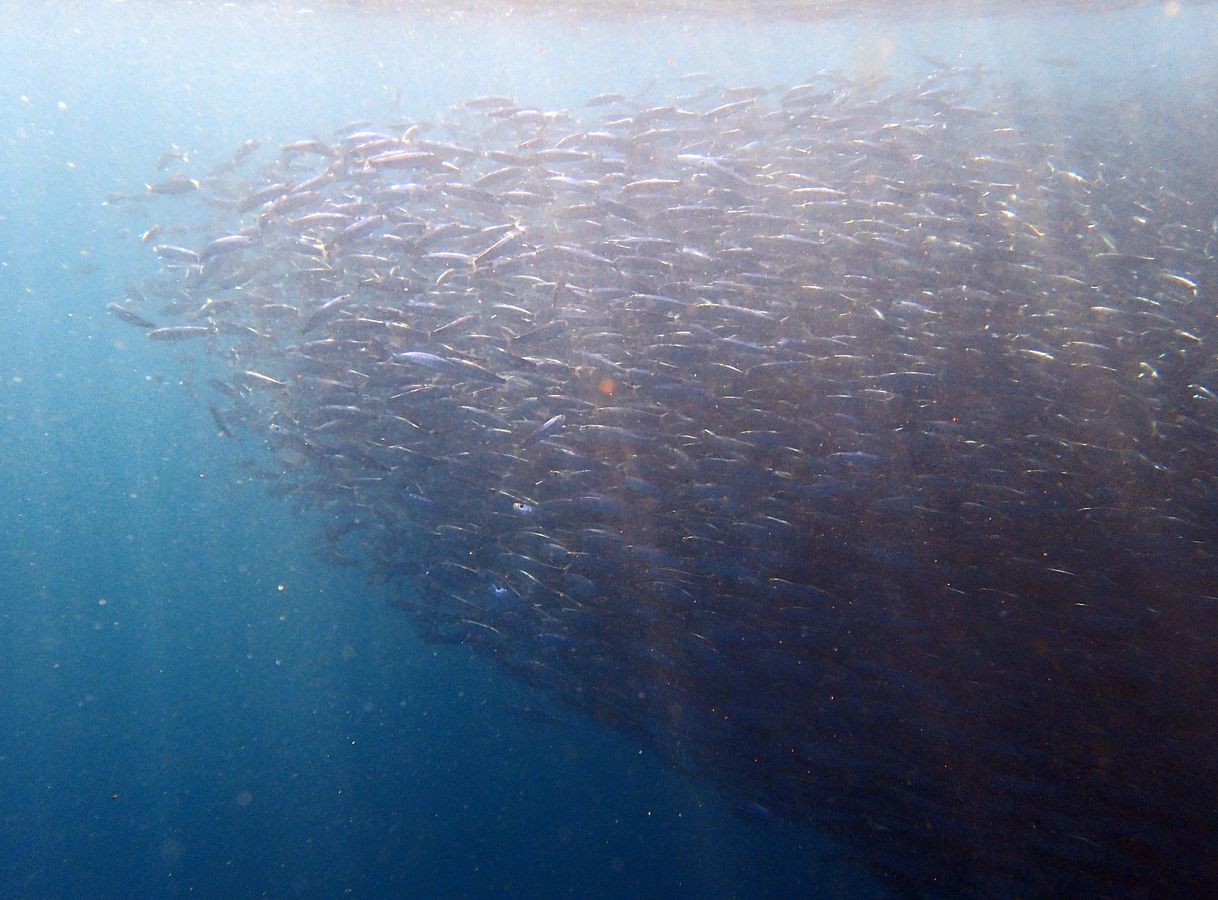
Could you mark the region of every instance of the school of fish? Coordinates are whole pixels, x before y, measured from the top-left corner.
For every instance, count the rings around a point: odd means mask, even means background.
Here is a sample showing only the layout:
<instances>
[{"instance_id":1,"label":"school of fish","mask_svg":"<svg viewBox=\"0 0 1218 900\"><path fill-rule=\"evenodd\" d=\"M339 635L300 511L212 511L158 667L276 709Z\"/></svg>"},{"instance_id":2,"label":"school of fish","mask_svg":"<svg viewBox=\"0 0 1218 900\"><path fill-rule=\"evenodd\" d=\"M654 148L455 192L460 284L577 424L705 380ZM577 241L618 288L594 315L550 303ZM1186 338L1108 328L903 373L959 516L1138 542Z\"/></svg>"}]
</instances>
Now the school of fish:
<instances>
[{"instance_id":1,"label":"school of fish","mask_svg":"<svg viewBox=\"0 0 1218 900\"><path fill-rule=\"evenodd\" d=\"M908 86L823 72L797 86L728 88L689 78L665 102L606 94L573 111L549 111L483 96L451 109L439 123L358 124L272 149L251 140L206 175L174 150L143 197L164 220L143 235L159 269L108 307L123 322L214 366L208 409L220 437L243 442L256 472L325 515L327 553L382 580L428 639L466 643L562 703L643 737L679 766L717 783L748 814L820 825L903 896L1153 895L1213 886L1218 774L1215 639L1218 635L1218 224L1212 188L1103 130L1037 115L982 68L939 65Z\"/></svg>"}]
</instances>

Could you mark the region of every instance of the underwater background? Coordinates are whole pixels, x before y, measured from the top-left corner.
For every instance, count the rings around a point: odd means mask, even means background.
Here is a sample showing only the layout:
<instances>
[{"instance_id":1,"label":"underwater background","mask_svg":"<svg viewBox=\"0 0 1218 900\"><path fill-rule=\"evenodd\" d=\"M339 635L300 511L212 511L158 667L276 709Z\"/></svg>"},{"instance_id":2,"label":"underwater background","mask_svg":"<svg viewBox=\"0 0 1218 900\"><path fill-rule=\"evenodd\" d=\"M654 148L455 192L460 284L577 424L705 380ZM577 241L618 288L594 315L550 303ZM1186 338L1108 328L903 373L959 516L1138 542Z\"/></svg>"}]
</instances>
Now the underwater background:
<instances>
[{"instance_id":1,"label":"underwater background","mask_svg":"<svg viewBox=\"0 0 1218 900\"><path fill-rule=\"evenodd\" d=\"M916 76L933 60L985 65L1017 79L1050 110L1066 104L1114 116L1135 97L1141 117L1121 126L1144 137L1157 165L1192 167L1209 137L1217 26L1212 7L1151 4L1086 14L1044 6L976 19L946 8L922 15L880 6L824 19L766 11L714 16L694 6L643 14L574 6L548 11L366 9L318 3L126 3L0 7L0 708L0 894L5 896L886 897L898 891L827 834L733 799L701 771L676 771L642 735L608 727L511 678L462 643L425 643L383 582L327 553L324 509L272 491L250 472L243 447L220 436L205 404L210 366L199 357L154 343L108 314L105 306L155 270L139 235L168 212L106 199L142 192L171 146L210 166L251 138L266 146L331 135L350 121L430 120L468 98L503 94L540 109L575 109L604 92L644 93L688 73L709 72L719 83L792 85L825 68L857 79ZM1175 119L1166 137L1142 129L1163 97L1170 109L1196 111L1196 131Z\"/></svg>"}]
</instances>

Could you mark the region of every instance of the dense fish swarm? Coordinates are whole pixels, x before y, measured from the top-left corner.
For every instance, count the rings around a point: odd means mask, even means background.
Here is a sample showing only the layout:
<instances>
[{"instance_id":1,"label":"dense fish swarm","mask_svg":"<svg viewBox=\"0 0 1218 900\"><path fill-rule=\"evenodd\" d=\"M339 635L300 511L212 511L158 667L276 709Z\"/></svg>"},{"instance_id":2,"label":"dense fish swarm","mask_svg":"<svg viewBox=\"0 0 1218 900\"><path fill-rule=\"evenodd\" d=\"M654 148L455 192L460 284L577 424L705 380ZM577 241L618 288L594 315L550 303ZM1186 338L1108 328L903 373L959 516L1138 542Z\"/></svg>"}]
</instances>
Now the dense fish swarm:
<instances>
[{"instance_id":1,"label":"dense fish swarm","mask_svg":"<svg viewBox=\"0 0 1218 900\"><path fill-rule=\"evenodd\" d=\"M251 464L327 514L329 552L384 578L428 638L471 644L517 675L598 718L643 734L678 764L712 777L753 813L819 823L902 893L1152 893L1197 889L1214 876L1215 809L1218 375L1213 194L1139 156L1129 143L1046 124L979 70L942 67L907 88L824 75L785 89L689 87L690 95L659 105L608 94L578 112L549 112L486 96L456 107L442 124L349 125L331 141L304 140L270 151L249 142L213 174L172 175L148 188L161 204L183 204L178 247L170 224L145 236L161 270L110 310L149 335L216 358L210 410L220 434L271 448Z\"/></svg>"}]
</instances>

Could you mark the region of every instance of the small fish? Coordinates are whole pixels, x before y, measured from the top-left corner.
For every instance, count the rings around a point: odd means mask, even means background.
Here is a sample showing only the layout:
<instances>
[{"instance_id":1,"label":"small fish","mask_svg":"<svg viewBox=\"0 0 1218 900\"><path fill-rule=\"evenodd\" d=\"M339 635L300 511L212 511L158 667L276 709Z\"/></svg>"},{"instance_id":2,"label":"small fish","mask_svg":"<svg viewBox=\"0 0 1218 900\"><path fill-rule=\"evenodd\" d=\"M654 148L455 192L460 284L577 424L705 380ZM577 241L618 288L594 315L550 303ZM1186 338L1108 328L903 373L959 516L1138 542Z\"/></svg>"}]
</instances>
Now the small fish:
<instances>
[{"instance_id":1,"label":"small fish","mask_svg":"<svg viewBox=\"0 0 1218 900\"><path fill-rule=\"evenodd\" d=\"M128 308L116 302L111 302L107 304L107 310L114 316L127 323L142 328L151 329L155 329L156 325Z\"/></svg>"},{"instance_id":2,"label":"small fish","mask_svg":"<svg viewBox=\"0 0 1218 900\"><path fill-rule=\"evenodd\" d=\"M147 337L152 340L171 342L182 341L209 335L215 333L212 328L201 326L185 326L171 326L156 328L147 332Z\"/></svg>"},{"instance_id":3,"label":"small fish","mask_svg":"<svg viewBox=\"0 0 1218 900\"><path fill-rule=\"evenodd\" d=\"M233 435L226 423L222 413L218 406L214 402L209 401L208 405L210 413L217 428L218 433L222 436L232 438Z\"/></svg>"},{"instance_id":4,"label":"small fish","mask_svg":"<svg viewBox=\"0 0 1218 900\"><path fill-rule=\"evenodd\" d=\"M469 377L497 384L506 384L506 380L494 373L474 363L464 359L443 357L424 351L408 351L394 354L394 359L454 377Z\"/></svg>"},{"instance_id":5,"label":"small fish","mask_svg":"<svg viewBox=\"0 0 1218 900\"><path fill-rule=\"evenodd\" d=\"M170 196L187 194L198 190L200 186L199 182L179 173L164 181L146 186L149 193Z\"/></svg>"},{"instance_id":6,"label":"small fish","mask_svg":"<svg viewBox=\"0 0 1218 900\"><path fill-rule=\"evenodd\" d=\"M254 245L254 239L247 235L235 234L220 237L213 240L206 245L199 255L202 260L206 260L221 255L249 248Z\"/></svg>"},{"instance_id":7,"label":"small fish","mask_svg":"<svg viewBox=\"0 0 1218 900\"><path fill-rule=\"evenodd\" d=\"M501 255L505 248L517 241L519 237L519 232L515 231L510 231L478 255L474 257L472 264L475 268L484 263Z\"/></svg>"},{"instance_id":8,"label":"small fish","mask_svg":"<svg viewBox=\"0 0 1218 900\"><path fill-rule=\"evenodd\" d=\"M521 444L522 448L528 447L557 432L565 426L567 419L566 414L558 414L551 417L527 435Z\"/></svg>"}]
</instances>

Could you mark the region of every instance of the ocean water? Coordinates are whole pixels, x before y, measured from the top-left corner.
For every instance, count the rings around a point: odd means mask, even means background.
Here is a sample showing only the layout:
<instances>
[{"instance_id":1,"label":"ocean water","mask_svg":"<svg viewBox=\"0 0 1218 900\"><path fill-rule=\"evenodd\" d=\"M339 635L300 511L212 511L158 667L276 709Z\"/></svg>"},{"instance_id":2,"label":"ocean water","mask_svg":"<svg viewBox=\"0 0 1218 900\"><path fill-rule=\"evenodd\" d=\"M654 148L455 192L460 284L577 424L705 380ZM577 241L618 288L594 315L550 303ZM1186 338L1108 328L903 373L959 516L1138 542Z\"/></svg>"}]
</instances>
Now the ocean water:
<instances>
[{"instance_id":1,"label":"ocean water","mask_svg":"<svg viewBox=\"0 0 1218 900\"><path fill-rule=\"evenodd\" d=\"M674 769L643 735L610 728L509 677L468 646L424 642L408 616L390 606L387 585L326 552L323 509L271 490L244 465L245 448L219 437L206 405L213 360L149 340L106 313L106 305L155 268L139 236L162 211L105 200L158 180L157 159L174 145L209 166L250 138L268 146L332 133L350 121L430 120L467 98L496 93L544 109L576 109L597 93L653 91L690 72L709 72L720 84L796 84L818 69L903 78L924 70L926 57L1016 73L1045 109L1078 103L1128 129L1129 105L1166 96L1209 117L1218 21L1211 6L1154 5L1082 15L1043 8L976 19L947 10L915 16L889 9L827 19L700 15L696 9L627 16L568 8L559 14L368 10L326 3L6 3L0 11L0 809L0 895L7 897L185 896L650 897L887 897L895 890L829 834L742 805L700 771ZM1188 146L1173 146L1182 167L1195 165Z\"/></svg>"}]
</instances>

